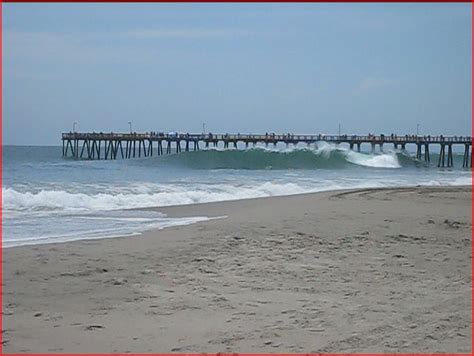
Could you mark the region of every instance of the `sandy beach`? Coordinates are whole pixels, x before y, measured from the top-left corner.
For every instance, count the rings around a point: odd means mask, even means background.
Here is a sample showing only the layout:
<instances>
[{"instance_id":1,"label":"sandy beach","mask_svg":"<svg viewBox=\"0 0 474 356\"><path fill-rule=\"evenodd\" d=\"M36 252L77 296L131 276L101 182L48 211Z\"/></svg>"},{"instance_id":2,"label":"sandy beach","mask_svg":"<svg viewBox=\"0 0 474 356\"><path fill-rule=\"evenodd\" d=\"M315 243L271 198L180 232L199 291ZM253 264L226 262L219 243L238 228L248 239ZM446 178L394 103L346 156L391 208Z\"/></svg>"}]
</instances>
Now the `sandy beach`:
<instances>
[{"instance_id":1,"label":"sandy beach","mask_svg":"<svg viewBox=\"0 0 474 356\"><path fill-rule=\"evenodd\" d=\"M3 311L3 346L6 353L149 352L191 352L329 353L352 352L469 353L471 349L471 187L412 188L352 190L163 208L157 210L172 216L205 216L222 218L191 225L147 232L139 236L9 248L4 250Z\"/></svg>"}]
</instances>

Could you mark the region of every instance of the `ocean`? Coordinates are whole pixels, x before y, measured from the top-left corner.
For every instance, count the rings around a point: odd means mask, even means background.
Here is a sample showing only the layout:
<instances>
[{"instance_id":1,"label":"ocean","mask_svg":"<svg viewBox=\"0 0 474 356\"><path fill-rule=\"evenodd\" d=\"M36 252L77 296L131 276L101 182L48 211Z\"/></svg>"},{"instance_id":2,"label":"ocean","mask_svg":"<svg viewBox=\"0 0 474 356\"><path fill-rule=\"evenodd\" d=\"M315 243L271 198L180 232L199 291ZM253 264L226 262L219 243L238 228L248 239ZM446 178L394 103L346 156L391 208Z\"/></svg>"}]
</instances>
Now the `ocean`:
<instances>
[{"instance_id":1,"label":"ocean","mask_svg":"<svg viewBox=\"0 0 474 356\"><path fill-rule=\"evenodd\" d=\"M436 166L438 154L431 154L431 164L416 160L413 153L385 149L384 153L355 152L326 143L294 148L279 147L272 149L257 146L251 149L214 149L137 159L109 161L93 161L62 158L62 147L24 146L3 146L3 247L133 235L149 229L189 224L210 219L204 216L173 218L145 208L296 194L350 188L383 187L425 185L471 185L471 169L462 168L462 153L454 155L454 168L440 168Z\"/></svg>"}]
</instances>

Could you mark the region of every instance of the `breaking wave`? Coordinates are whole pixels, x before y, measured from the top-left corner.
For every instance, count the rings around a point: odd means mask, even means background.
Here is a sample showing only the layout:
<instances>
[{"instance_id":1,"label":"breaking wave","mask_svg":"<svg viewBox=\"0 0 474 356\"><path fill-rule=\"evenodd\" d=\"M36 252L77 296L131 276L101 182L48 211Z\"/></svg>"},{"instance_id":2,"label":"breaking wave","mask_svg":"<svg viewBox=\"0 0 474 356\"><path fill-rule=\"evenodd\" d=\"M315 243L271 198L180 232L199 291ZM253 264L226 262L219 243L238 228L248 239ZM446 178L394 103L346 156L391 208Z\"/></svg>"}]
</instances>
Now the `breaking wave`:
<instances>
[{"instance_id":1,"label":"breaking wave","mask_svg":"<svg viewBox=\"0 0 474 356\"><path fill-rule=\"evenodd\" d=\"M259 147L244 150L230 149L226 150L214 149L186 152L178 154L161 156L158 160L162 163L183 166L196 169L246 169L250 170L273 169L327 169L348 168L356 166L365 167L394 169L409 166L416 166L425 165L425 163L417 160L407 153L402 151L389 151L385 153L372 154L353 151L325 143L318 145L318 149L304 148L298 148L283 150Z\"/></svg>"},{"instance_id":2,"label":"breaking wave","mask_svg":"<svg viewBox=\"0 0 474 356\"><path fill-rule=\"evenodd\" d=\"M209 185L205 184L175 185L150 185L145 191L139 192L134 190L102 193L82 193L63 190L48 190L44 189L36 192L16 190L10 187L2 187L4 216L13 216L26 213L43 214L47 215L54 214L64 215L91 212L98 212L169 206L245 199L299 194L353 188L361 188L395 186L407 185L408 184L395 178L391 182L385 178L365 182L348 180L336 182L328 181L313 181L293 183L273 182L264 182L256 184L221 184ZM471 177L462 177L454 178L449 176L442 180L433 180L419 181L423 185L471 185ZM138 221L135 217L132 221Z\"/></svg>"},{"instance_id":3,"label":"breaking wave","mask_svg":"<svg viewBox=\"0 0 474 356\"><path fill-rule=\"evenodd\" d=\"M153 190L147 193L128 192L87 194L60 190L42 190L38 192L23 192L7 187L2 187L3 199L3 208L8 212L41 212L51 212L55 211L64 212L100 211L180 205L261 197L304 193L311 190L292 183L278 183L266 182L256 186L238 186L227 184L217 184L211 187L196 185L194 187L177 185L160 186L156 185Z\"/></svg>"}]
</instances>

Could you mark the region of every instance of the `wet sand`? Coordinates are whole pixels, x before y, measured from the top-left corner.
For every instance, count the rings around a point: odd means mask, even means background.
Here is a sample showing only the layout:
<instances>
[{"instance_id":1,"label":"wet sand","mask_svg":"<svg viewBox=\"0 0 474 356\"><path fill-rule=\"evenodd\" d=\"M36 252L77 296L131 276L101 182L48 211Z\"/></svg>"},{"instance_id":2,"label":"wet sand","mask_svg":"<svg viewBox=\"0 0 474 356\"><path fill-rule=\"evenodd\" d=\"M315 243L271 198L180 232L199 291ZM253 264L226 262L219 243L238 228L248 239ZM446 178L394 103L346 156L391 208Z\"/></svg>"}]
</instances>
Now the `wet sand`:
<instances>
[{"instance_id":1,"label":"wet sand","mask_svg":"<svg viewBox=\"0 0 474 356\"><path fill-rule=\"evenodd\" d=\"M12 248L4 250L3 348L6 353L131 352L231 352L290 353L391 352L430 353L445 352L468 353L471 349L471 187L433 188L372 189L300 195L157 209L171 216L227 216L212 221L148 232L139 236Z\"/></svg>"}]
</instances>

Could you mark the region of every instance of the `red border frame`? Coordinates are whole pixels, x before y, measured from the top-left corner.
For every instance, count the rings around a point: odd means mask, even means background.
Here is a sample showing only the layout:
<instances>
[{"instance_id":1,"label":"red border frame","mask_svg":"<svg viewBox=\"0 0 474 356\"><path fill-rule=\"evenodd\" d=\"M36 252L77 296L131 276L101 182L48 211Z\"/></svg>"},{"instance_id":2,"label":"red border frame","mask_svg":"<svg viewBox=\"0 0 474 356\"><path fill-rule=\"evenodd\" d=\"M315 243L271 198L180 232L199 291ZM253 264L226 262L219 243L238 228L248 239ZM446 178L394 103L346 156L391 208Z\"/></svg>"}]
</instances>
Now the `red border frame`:
<instances>
[{"instance_id":1,"label":"red border frame","mask_svg":"<svg viewBox=\"0 0 474 356\"><path fill-rule=\"evenodd\" d=\"M94 3L99 1L87 0L72 1L56 0L43 1L39 0L0 0L0 124L0 163L0 181L3 187L3 113L3 8L2 3L39 3L43 2L56 3L76 2L77 3ZM3 250L2 246L3 230L3 199L2 192L0 192L0 302L1 309L0 324L0 355L3 355ZM451 355L474 355L474 241L474 236L471 225L471 353L460 354L461 353ZM356 355L365 356L388 355L436 355L434 354L424 354L420 353L416 354L396 354L372 353L352 354L348 353L340 354L288 354L279 354L277 355L288 356L302 355L309 356L323 355L327 356ZM472 18L474 18L474 8L473 1L463 0L450 0L446 1L438 0L418 0L419 3L471 3L471 41L474 36L474 26L472 26ZM207 0L208 3L221 3L228 2L251 3L255 2L264 3L279 2L296 3L313 3L322 1L301 0L293 2L291 1L276 1L266 0L254 1L250 0L230 1ZM134 2L141 3L168 2L169 3L199 3L204 1L193 0L181 1L172 0L168 1L139 0ZM99 354L93 353L88 355L174 355L199 355L197 354L181 354L169 353L147 354L134 353L120 354ZM474 53L471 42L471 100L474 99L474 82L472 55ZM273 355L277 354L228 354L220 353L218 354L206 354L210 355L229 356L244 355L252 356ZM352 0L347 1L339 0L329 2L337 3L352 2L368 2L370 3L381 2L376 0L356 1ZM474 206L473 202L474 192L471 188L471 223L474 219ZM413 1L405 0L388 0L383 3L408 3ZM472 100L471 101L471 137L474 137L474 131L472 111ZM70 356L79 355L80 353L65 353L61 354L54 354L60 356ZM108 0L100 2L114 2L119 3L132 2L125 0L112 1ZM474 176L471 171L471 176L472 184L474 184ZM44 354L32 353L27 355L46 355ZM17 355L15 354L5 354L8 355Z\"/></svg>"},{"instance_id":2,"label":"red border frame","mask_svg":"<svg viewBox=\"0 0 474 356\"><path fill-rule=\"evenodd\" d=\"M0 192L0 199L1 197L0 206L0 305L1 309L0 324L0 354L3 354L3 247L2 249L3 241L3 171L3 101L3 4L0 3L0 124L1 122L0 129L0 181L2 184L2 192Z\"/></svg>"},{"instance_id":3,"label":"red border frame","mask_svg":"<svg viewBox=\"0 0 474 356\"><path fill-rule=\"evenodd\" d=\"M474 183L474 176L471 170L471 352L474 353L474 294L473 290L474 286L474 241L472 227L472 222L474 219L474 206L473 202L474 194L472 190L472 183ZM474 6L471 1L471 132L471 138L474 134L472 107L472 103L474 98L474 85L473 80L474 78L472 70L473 70L473 61L472 57L473 53L472 43L472 39L474 35L474 27L472 24L472 19L474 16Z\"/></svg>"},{"instance_id":4,"label":"red border frame","mask_svg":"<svg viewBox=\"0 0 474 356\"><path fill-rule=\"evenodd\" d=\"M90 0L73 0L69 1L65 0L51 0L47 1L43 0L0 0L0 3L473 3L474 0L418 0L414 1L408 0L388 0L384 1L374 0L331 0L327 1L309 0L298 0L294 1L284 0L236 0L238 1L230 0L207 0L203 1L197 0L139 0L135 1L125 0L104 0L100 1Z\"/></svg>"}]
</instances>

